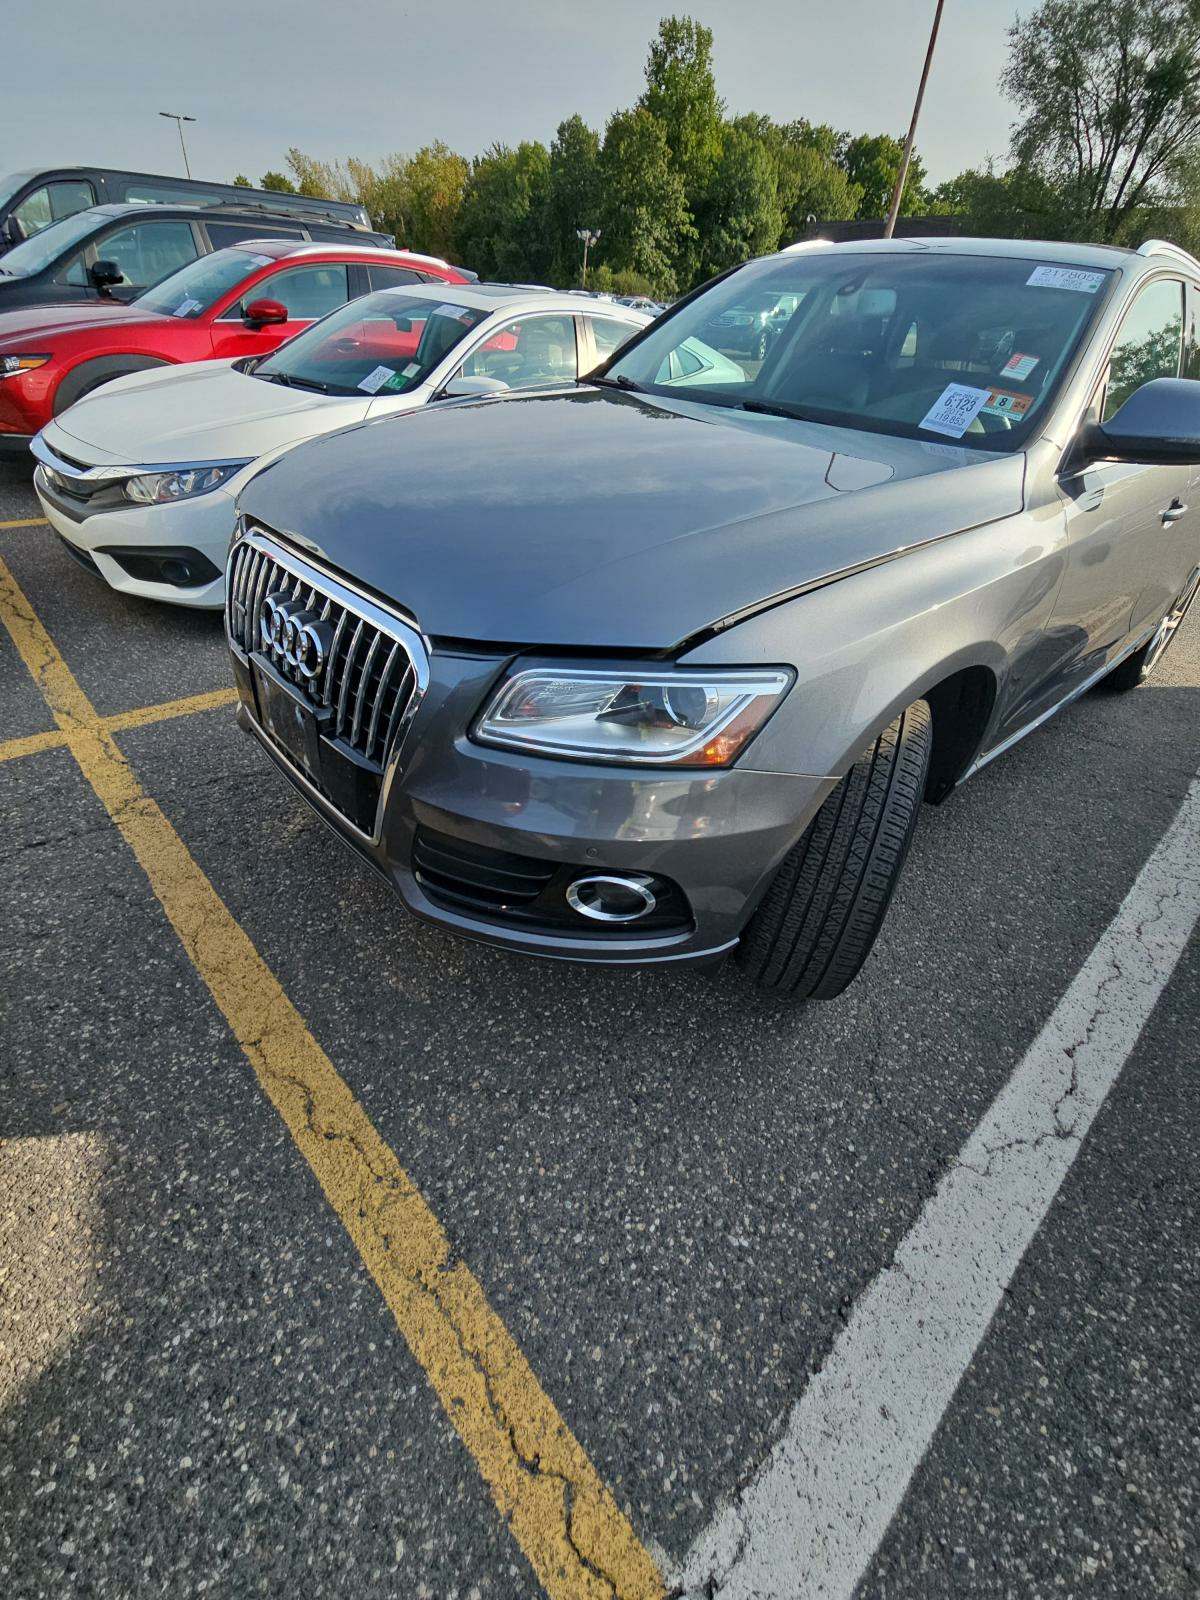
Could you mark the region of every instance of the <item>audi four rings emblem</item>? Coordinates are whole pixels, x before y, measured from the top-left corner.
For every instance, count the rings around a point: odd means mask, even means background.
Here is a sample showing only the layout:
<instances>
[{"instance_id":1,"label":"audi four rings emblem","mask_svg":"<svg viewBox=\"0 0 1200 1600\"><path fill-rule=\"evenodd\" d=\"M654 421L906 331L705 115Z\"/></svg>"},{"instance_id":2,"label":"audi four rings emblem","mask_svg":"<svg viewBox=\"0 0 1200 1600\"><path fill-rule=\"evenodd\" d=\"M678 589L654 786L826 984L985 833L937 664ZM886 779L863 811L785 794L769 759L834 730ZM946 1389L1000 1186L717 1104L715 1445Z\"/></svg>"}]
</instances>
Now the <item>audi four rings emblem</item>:
<instances>
[{"instance_id":1,"label":"audi four rings emblem","mask_svg":"<svg viewBox=\"0 0 1200 1600\"><path fill-rule=\"evenodd\" d=\"M305 609L285 591L268 594L263 601L260 617L260 639L263 652L297 671L307 680L315 680L321 672L332 637L332 630L317 612Z\"/></svg>"}]
</instances>

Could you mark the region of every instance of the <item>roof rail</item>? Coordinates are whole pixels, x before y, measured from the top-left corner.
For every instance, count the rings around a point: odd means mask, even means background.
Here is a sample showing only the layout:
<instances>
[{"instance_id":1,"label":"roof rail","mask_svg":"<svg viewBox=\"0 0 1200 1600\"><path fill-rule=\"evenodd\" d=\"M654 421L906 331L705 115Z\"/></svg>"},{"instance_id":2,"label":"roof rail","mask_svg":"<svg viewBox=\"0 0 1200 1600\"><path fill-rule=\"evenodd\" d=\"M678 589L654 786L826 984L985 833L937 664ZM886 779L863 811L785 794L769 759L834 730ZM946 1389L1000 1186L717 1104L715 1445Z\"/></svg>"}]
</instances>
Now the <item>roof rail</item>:
<instances>
[{"instance_id":1,"label":"roof rail","mask_svg":"<svg viewBox=\"0 0 1200 1600\"><path fill-rule=\"evenodd\" d=\"M249 212L282 220L293 218L300 220L309 217L336 222L349 229L357 226L345 213L324 208L318 199L307 205L276 206L258 199L243 201L230 198L222 198L209 201L197 201L198 207L206 211L228 211Z\"/></svg>"},{"instance_id":2,"label":"roof rail","mask_svg":"<svg viewBox=\"0 0 1200 1600\"><path fill-rule=\"evenodd\" d=\"M1138 247L1137 254L1144 257L1165 256L1185 264L1193 270L1200 271L1200 261L1189 252L1171 242L1159 239L1149 239Z\"/></svg>"}]
</instances>

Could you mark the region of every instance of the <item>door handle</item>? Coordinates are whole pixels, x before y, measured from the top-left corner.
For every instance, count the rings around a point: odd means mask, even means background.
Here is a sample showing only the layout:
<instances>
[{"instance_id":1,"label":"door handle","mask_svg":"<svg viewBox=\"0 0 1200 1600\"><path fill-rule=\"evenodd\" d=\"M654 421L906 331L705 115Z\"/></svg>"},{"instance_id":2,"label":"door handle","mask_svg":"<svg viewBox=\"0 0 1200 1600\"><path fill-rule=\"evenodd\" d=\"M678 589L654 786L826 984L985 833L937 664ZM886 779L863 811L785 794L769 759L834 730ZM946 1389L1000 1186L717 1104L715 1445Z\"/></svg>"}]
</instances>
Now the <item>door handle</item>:
<instances>
[{"instance_id":1,"label":"door handle","mask_svg":"<svg viewBox=\"0 0 1200 1600\"><path fill-rule=\"evenodd\" d=\"M1176 497L1168 506L1160 511L1160 520L1164 526L1169 525L1181 519L1187 512L1188 506Z\"/></svg>"}]
</instances>

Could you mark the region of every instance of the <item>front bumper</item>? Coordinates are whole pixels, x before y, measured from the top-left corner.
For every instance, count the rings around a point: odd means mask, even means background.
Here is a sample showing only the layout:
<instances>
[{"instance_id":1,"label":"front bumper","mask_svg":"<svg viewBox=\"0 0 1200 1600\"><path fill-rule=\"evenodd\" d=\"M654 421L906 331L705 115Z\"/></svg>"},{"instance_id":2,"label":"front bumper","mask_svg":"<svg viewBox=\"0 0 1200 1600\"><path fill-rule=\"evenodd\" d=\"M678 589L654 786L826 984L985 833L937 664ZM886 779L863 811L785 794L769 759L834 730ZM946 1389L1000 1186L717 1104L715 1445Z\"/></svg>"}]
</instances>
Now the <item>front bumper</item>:
<instances>
[{"instance_id":1,"label":"front bumper","mask_svg":"<svg viewBox=\"0 0 1200 1600\"><path fill-rule=\"evenodd\" d=\"M452 931L522 953L576 961L625 965L709 961L732 949L773 873L833 786L834 779L733 769L717 771L634 770L541 758L474 744L464 733L505 661L435 652L429 658L429 682L382 788L373 830L358 829L303 773L262 724L250 660L235 645L232 654L239 694L238 723L257 738L282 772L337 834L390 883L413 914ZM482 849L539 859L566 873L616 872L653 874L679 887L688 909L685 927L639 935L632 925L601 934L581 917L578 928L532 926L454 909L426 891L413 868L414 842L420 830Z\"/></svg>"},{"instance_id":2,"label":"front bumper","mask_svg":"<svg viewBox=\"0 0 1200 1600\"><path fill-rule=\"evenodd\" d=\"M43 511L52 527L113 589L123 593L196 609L221 609L225 594L225 562L236 519L234 497L223 488L169 505L113 507L91 513L53 492L40 465L34 475L34 486ZM154 551L195 550L212 564L218 576L203 584L183 586L136 577L111 555L104 553L107 548Z\"/></svg>"}]
</instances>

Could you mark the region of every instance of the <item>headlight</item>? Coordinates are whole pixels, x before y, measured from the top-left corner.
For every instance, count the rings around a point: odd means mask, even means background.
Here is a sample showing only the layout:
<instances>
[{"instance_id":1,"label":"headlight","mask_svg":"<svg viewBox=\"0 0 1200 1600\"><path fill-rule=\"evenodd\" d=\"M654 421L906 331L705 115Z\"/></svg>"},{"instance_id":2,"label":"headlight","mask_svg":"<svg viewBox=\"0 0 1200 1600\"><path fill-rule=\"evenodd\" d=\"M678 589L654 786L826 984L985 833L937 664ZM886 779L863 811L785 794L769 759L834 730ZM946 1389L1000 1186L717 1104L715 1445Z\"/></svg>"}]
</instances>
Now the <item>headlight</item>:
<instances>
[{"instance_id":1,"label":"headlight","mask_svg":"<svg viewBox=\"0 0 1200 1600\"><path fill-rule=\"evenodd\" d=\"M0 379L36 369L44 365L51 359L49 354L32 354L28 355L0 355Z\"/></svg>"},{"instance_id":2,"label":"headlight","mask_svg":"<svg viewBox=\"0 0 1200 1600\"><path fill-rule=\"evenodd\" d=\"M237 462L218 465L164 471L131 477L123 484L126 498L140 504L163 504L209 492L227 481L249 462Z\"/></svg>"},{"instance_id":3,"label":"headlight","mask_svg":"<svg viewBox=\"0 0 1200 1600\"><path fill-rule=\"evenodd\" d=\"M503 683L475 725L474 736L485 742L587 760L642 764L710 767L728 765L764 723L789 688L793 674L782 669L701 671L685 669L644 673L578 670L558 672L534 668L518 672Z\"/></svg>"}]
</instances>

